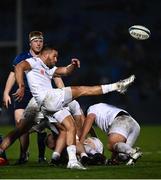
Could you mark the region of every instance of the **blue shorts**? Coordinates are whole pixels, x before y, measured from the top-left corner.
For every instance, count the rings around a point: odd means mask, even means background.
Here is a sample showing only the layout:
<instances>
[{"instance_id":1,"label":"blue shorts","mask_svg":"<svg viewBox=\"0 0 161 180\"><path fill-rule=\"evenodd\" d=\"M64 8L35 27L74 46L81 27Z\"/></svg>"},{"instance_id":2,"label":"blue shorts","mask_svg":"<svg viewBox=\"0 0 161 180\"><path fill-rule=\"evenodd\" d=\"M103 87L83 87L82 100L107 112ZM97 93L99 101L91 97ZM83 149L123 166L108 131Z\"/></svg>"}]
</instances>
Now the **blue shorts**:
<instances>
[{"instance_id":1,"label":"blue shorts","mask_svg":"<svg viewBox=\"0 0 161 180\"><path fill-rule=\"evenodd\" d=\"M29 102L32 97L32 96L31 92L27 91L26 93L25 91L25 94L23 98L20 102L16 101L15 100L14 98L14 110L19 109L25 109Z\"/></svg>"}]
</instances>

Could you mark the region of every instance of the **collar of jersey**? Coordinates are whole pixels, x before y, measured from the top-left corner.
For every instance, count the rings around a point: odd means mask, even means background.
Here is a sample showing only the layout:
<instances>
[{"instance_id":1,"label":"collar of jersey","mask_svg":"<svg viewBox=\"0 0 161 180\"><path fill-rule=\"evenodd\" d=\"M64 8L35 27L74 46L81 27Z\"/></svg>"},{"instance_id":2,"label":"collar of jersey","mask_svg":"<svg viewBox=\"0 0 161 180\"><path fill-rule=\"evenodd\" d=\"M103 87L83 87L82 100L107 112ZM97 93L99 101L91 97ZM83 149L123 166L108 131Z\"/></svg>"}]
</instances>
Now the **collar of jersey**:
<instances>
[{"instance_id":1,"label":"collar of jersey","mask_svg":"<svg viewBox=\"0 0 161 180\"><path fill-rule=\"evenodd\" d=\"M48 65L47 67L46 65L38 56L39 61L41 62L41 66L45 68L45 69L49 69Z\"/></svg>"}]
</instances>

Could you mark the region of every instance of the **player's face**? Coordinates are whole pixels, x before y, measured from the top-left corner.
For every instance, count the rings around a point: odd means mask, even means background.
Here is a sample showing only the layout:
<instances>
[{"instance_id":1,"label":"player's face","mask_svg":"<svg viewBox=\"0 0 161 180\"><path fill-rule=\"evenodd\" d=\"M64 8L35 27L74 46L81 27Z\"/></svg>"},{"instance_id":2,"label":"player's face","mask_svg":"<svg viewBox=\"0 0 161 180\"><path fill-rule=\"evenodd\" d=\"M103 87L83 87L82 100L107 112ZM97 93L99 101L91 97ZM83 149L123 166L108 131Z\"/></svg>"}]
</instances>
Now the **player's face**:
<instances>
[{"instance_id":1,"label":"player's face","mask_svg":"<svg viewBox=\"0 0 161 180\"><path fill-rule=\"evenodd\" d=\"M54 50L53 50L49 52L48 57L48 65L49 67L53 67L56 63L57 62L58 52Z\"/></svg>"},{"instance_id":2,"label":"player's face","mask_svg":"<svg viewBox=\"0 0 161 180\"><path fill-rule=\"evenodd\" d=\"M35 54L39 54L43 46L43 40L41 39L35 39L31 41L30 44L30 48Z\"/></svg>"}]
</instances>

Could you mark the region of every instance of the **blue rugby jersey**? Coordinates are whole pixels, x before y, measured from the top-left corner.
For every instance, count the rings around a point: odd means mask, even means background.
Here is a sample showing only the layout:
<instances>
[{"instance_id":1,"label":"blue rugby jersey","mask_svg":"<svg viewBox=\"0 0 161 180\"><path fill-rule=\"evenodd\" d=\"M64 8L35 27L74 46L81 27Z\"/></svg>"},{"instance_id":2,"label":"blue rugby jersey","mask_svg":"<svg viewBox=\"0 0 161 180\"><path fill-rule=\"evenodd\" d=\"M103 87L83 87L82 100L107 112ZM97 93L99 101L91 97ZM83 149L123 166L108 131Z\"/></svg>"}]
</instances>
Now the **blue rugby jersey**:
<instances>
[{"instance_id":1,"label":"blue rugby jersey","mask_svg":"<svg viewBox=\"0 0 161 180\"><path fill-rule=\"evenodd\" d=\"M17 64L26 59L29 58L33 57L30 52L24 52L22 53L17 56L16 57L13 61L12 64L12 70L14 73L14 68ZM24 75L25 90L26 92L30 91L27 81L26 75ZM15 91L19 88L17 87L19 86L15 85L14 90Z\"/></svg>"}]
</instances>

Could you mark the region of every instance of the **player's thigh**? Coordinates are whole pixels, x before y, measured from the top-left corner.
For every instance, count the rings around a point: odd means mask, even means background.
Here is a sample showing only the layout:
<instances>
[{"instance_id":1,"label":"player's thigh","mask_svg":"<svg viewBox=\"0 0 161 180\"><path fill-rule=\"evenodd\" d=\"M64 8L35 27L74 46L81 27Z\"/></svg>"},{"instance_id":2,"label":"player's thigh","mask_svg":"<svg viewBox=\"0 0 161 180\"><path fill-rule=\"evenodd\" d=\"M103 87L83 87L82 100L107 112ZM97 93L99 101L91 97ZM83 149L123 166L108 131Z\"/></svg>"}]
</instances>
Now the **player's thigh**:
<instances>
[{"instance_id":1,"label":"player's thigh","mask_svg":"<svg viewBox=\"0 0 161 180\"><path fill-rule=\"evenodd\" d=\"M42 107L41 107L45 114L46 112L46 115L49 111L49 113L53 113L58 111L60 110L70 102L72 101L72 99L71 88L69 87L64 87L66 88L58 89L52 89L48 90L47 95L46 95L42 104Z\"/></svg>"},{"instance_id":2,"label":"player's thigh","mask_svg":"<svg viewBox=\"0 0 161 180\"><path fill-rule=\"evenodd\" d=\"M62 122L62 123L68 132L69 131L76 131L76 129L73 117L70 115L66 117L65 117L63 121Z\"/></svg>"},{"instance_id":3,"label":"player's thigh","mask_svg":"<svg viewBox=\"0 0 161 180\"><path fill-rule=\"evenodd\" d=\"M17 126L19 124L23 116L24 111L28 104L32 96L31 97L30 93L25 93L25 95L23 99L21 100L23 101L18 102L20 101L15 101L14 99L14 113L16 124Z\"/></svg>"},{"instance_id":4,"label":"player's thigh","mask_svg":"<svg viewBox=\"0 0 161 180\"><path fill-rule=\"evenodd\" d=\"M140 133L140 126L133 118L133 121L131 125L131 130L127 138L127 139L126 143L130 145L132 147L135 143Z\"/></svg>"},{"instance_id":5,"label":"player's thigh","mask_svg":"<svg viewBox=\"0 0 161 180\"><path fill-rule=\"evenodd\" d=\"M131 120L130 116L123 115L121 116L116 117L109 128L108 138L108 143L109 149L113 149L112 148L115 143L122 142L126 142L128 136L130 131L131 131Z\"/></svg>"},{"instance_id":6,"label":"player's thigh","mask_svg":"<svg viewBox=\"0 0 161 180\"><path fill-rule=\"evenodd\" d=\"M108 149L112 151L113 149L114 144L121 142L126 142L126 138L122 135L117 133L112 133L108 135L108 139L107 143Z\"/></svg>"}]
</instances>

